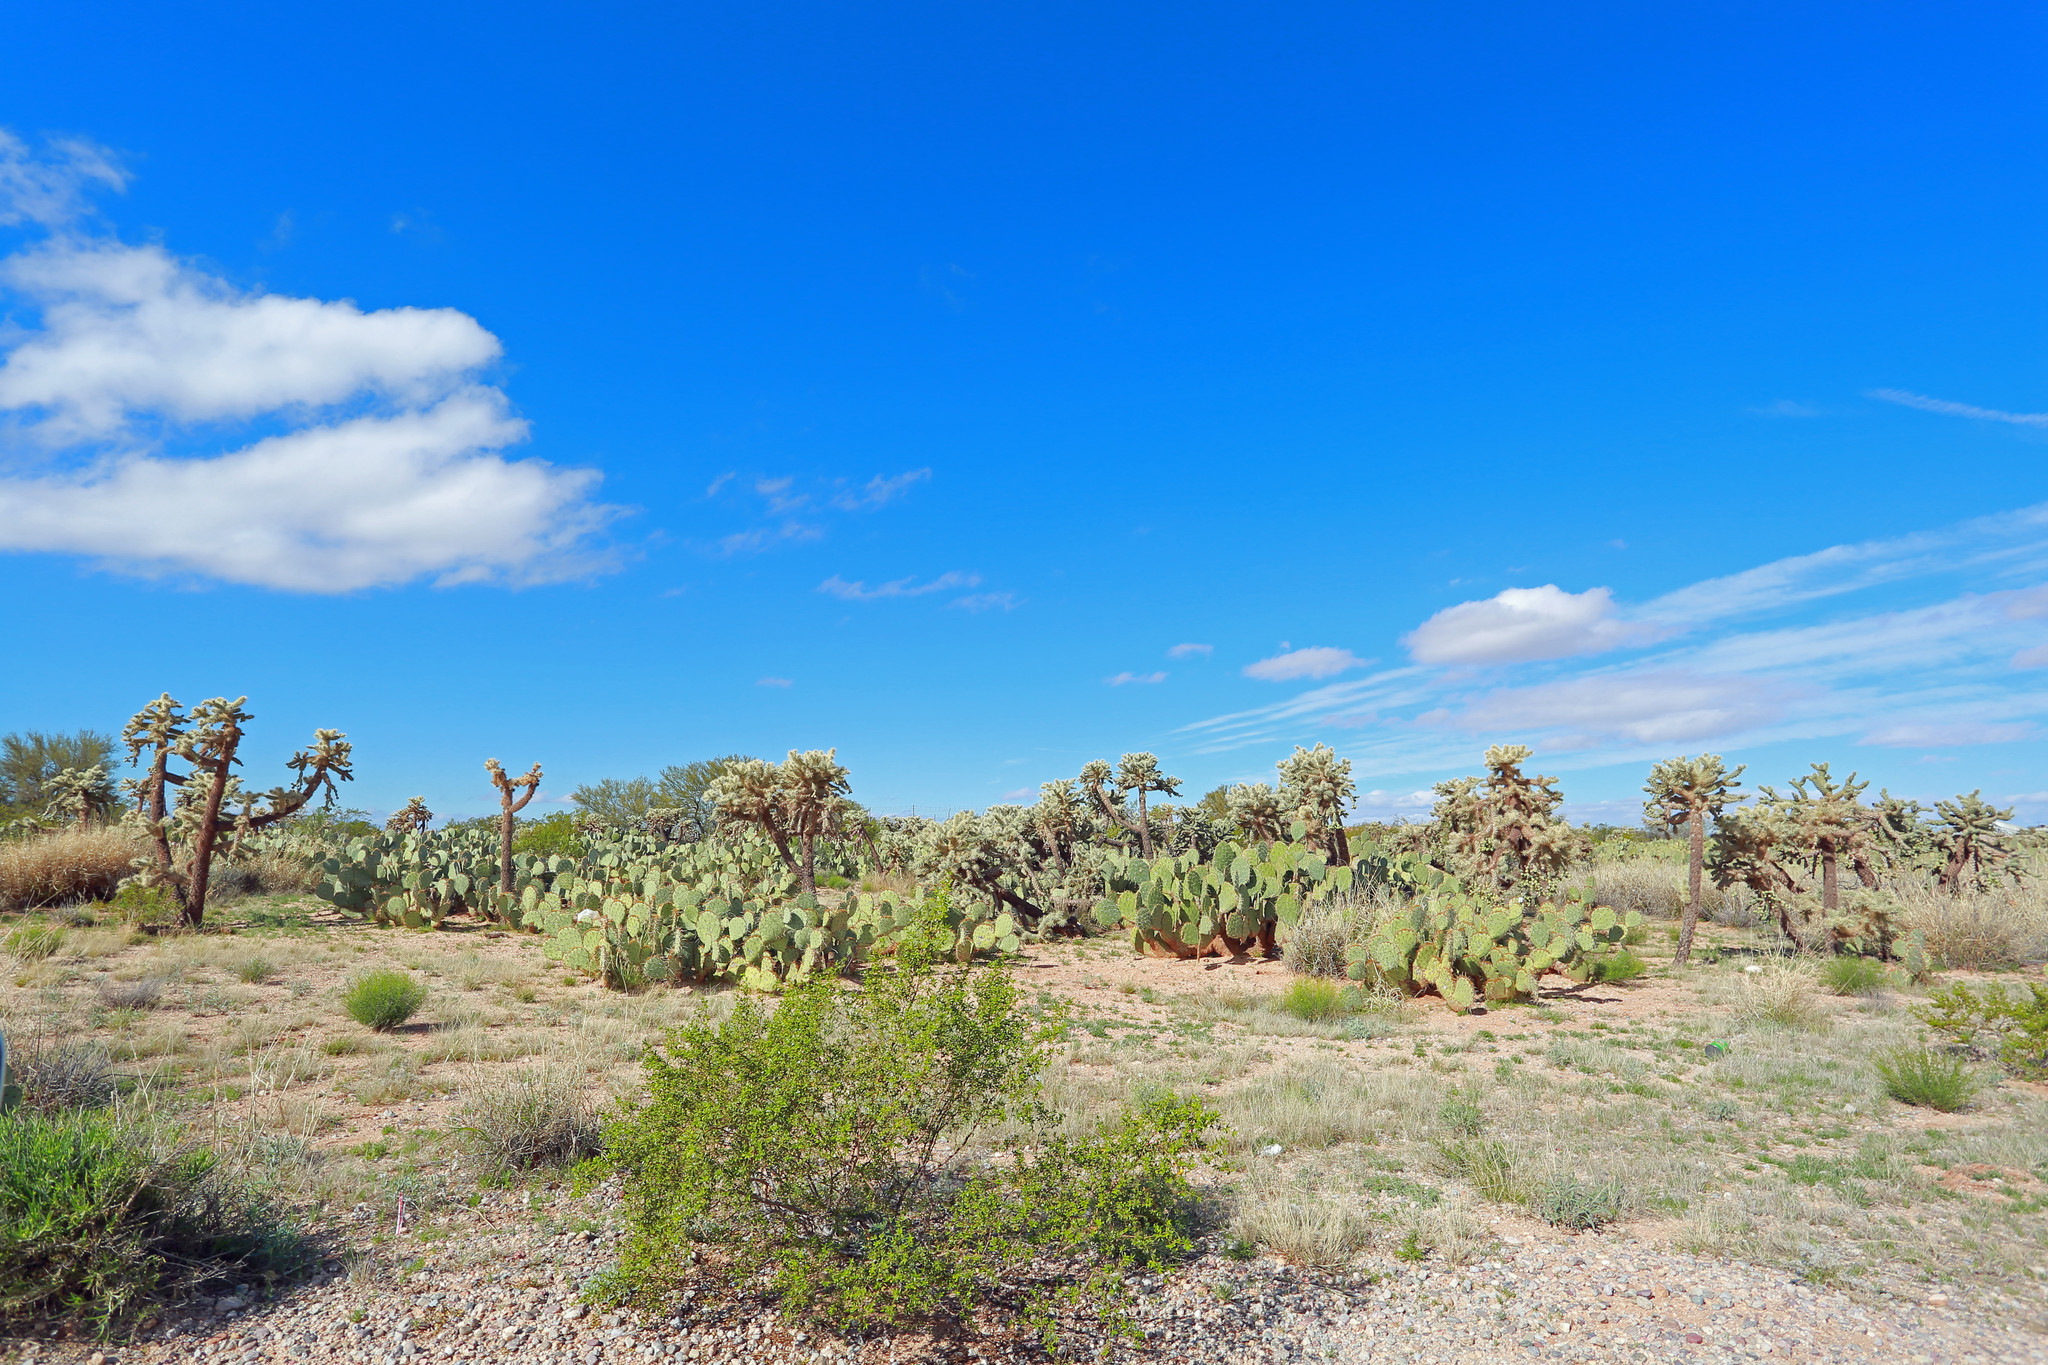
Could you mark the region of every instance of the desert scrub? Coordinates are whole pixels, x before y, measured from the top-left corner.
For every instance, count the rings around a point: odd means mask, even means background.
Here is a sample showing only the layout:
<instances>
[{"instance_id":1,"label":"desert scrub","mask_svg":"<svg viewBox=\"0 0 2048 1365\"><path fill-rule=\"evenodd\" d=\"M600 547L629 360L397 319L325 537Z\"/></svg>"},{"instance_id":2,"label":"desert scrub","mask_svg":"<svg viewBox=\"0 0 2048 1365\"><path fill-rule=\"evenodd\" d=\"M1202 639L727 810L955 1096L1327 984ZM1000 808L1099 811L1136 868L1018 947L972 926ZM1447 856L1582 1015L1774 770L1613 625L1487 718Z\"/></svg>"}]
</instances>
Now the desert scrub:
<instances>
[{"instance_id":1,"label":"desert scrub","mask_svg":"<svg viewBox=\"0 0 2048 1365\"><path fill-rule=\"evenodd\" d=\"M1638 978L1648 970L1647 963L1625 947L1607 957L1596 961L1593 967L1593 976L1596 981L1604 983L1620 983Z\"/></svg>"},{"instance_id":2,"label":"desert scrub","mask_svg":"<svg viewBox=\"0 0 2048 1365\"><path fill-rule=\"evenodd\" d=\"M1912 1011L1918 1018L1959 1045L1972 1046L1980 1035L1986 1036L2000 1065L2013 1075L2026 1079L2048 1079L2048 987L2027 983L2012 994L1997 986L1987 987L1981 996L1962 983L1932 995L1927 1004Z\"/></svg>"},{"instance_id":3,"label":"desert scrub","mask_svg":"<svg viewBox=\"0 0 2048 1365\"><path fill-rule=\"evenodd\" d=\"M743 997L722 1024L705 1017L670 1031L665 1047L645 1057L650 1095L607 1127L605 1155L579 1169L579 1183L622 1175L630 1234L619 1265L593 1289L601 1299L631 1298L652 1309L700 1273L747 1285L765 1278L788 1314L810 1316L844 1329L963 1314L1002 1284L1025 1286L1031 1320L1050 1335L1056 1310L1101 1313L1120 1324L1119 1291L1127 1271L1158 1268L1190 1248L1188 1167L1205 1151L1216 1116L1198 1102L1163 1094L1070 1138L1041 1099L1041 1078L1063 1021L1036 1017L1002 962L941 962L945 899L938 893L900 942L893 963L877 963L859 992L819 979L790 989L772 1010ZM689 1251L700 1241L722 1249L698 1267Z\"/></svg>"},{"instance_id":4,"label":"desert scrub","mask_svg":"<svg viewBox=\"0 0 2048 1365\"><path fill-rule=\"evenodd\" d=\"M85 831L67 830L37 834L25 839L0 841L0 909L29 908L111 898L120 882L133 874L132 861L146 852L143 842L124 828Z\"/></svg>"},{"instance_id":5,"label":"desert scrub","mask_svg":"<svg viewBox=\"0 0 2048 1365\"><path fill-rule=\"evenodd\" d=\"M542 1067L484 1080L461 1110L456 1131L487 1168L496 1172L566 1166L599 1151L601 1132L596 1112L572 1073Z\"/></svg>"},{"instance_id":6,"label":"desert scrub","mask_svg":"<svg viewBox=\"0 0 2048 1365\"><path fill-rule=\"evenodd\" d=\"M61 949L67 937L65 929L49 925L22 925L9 932L4 941L5 950L20 962L29 963L44 961Z\"/></svg>"},{"instance_id":7,"label":"desert scrub","mask_svg":"<svg viewBox=\"0 0 2048 1365\"><path fill-rule=\"evenodd\" d=\"M1321 1022L1337 1018L1350 1012L1345 988L1334 981L1320 977L1304 976L1291 982L1279 999L1278 1008L1282 1012L1308 1022Z\"/></svg>"},{"instance_id":8,"label":"desert scrub","mask_svg":"<svg viewBox=\"0 0 2048 1365\"><path fill-rule=\"evenodd\" d=\"M287 1273L306 1261L307 1245L279 1210L231 1174L210 1151L188 1148L159 1151L146 1136L101 1113L40 1114L27 1111L0 1122L0 1316L24 1317L48 1313L78 1317L99 1336L110 1335L158 1295L232 1282L238 1277Z\"/></svg>"},{"instance_id":9,"label":"desert scrub","mask_svg":"<svg viewBox=\"0 0 2048 1365\"><path fill-rule=\"evenodd\" d=\"M344 1006L351 1019L375 1031L387 1031L403 1024L419 1010L426 998L426 988L405 972L395 969L375 969L357 976L350 984L344 997Z\"/></svg>"},{"instance_id":10,"label":"desert scrub","mask_svg":"<svg viewBox=\"0 0 2048 1365\"><path fill-rule=\"evenodd\" d=\"M1837 996L1866 996L1874 994L1886 984L1886 974L1881 964L1869 958L1844 954L1830 959L1822 969L1822 980L1829 990Z\"/></svg>"},{"instance_id":11,"label":"desert scrub","mask_svg":"<svg viewBox=\"0 0 2048 1365\"><path fill-rule=\"evenodd\" d=\"M1975 1079L1963 1058L1926 1048L1898 1048L1877 1058L1874 1063L1887 1093L1899 1102L1953 1113L1967 1106L1978 1087Z\"/></svg>"}]
</instances>

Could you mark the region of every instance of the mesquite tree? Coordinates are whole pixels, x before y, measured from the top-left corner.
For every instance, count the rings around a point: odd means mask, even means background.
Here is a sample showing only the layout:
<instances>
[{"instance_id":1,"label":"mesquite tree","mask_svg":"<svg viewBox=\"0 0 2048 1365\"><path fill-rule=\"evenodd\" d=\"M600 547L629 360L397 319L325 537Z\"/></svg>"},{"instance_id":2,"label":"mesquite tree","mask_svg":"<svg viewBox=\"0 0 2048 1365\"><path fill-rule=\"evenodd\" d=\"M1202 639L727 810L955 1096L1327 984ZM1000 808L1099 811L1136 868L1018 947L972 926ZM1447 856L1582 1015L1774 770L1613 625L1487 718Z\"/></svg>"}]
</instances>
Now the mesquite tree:
<instances>
[{"instance_id":1,"label":"mesquite tree","mask_svg":"<svg viewBox=\"0 0 2048 1365\"><path fill-rule=\"evenodd\" d=\"M513 891L512 851L516 816L533 799L542 778L542 767L536 762L527 774L517 779L509 778L496 758L488 758L485 765L501 801L500 828L499 891L508 897ZM526 792L515 801L515 794L522 786Z\"/></svg>"},{"instance_id":2,"label":"mesquite tree","mask_svg":"<svg viewBox=\"0 0 2048 1365\"><path fill-rule=\"evenodd\" d=\"M1687 963L1702 905L1702 884L1705 865L1706 822L1709 817L1718 817L1739 790L1738 778L1746 768L1740 765L1729 771L1720 755L1704 754L1696 758L1681 756L1655 764L1643 789L1649 798L1645 805L1645 818L1647 822L1685 828L1689 841L1688 901L1683 913L1674 964Z\"/></svg>"},{"instance_id":3,"label":"mesquite tree","mask_svg":"<svg viewBox=\"0 0 2048 1365\"><path fill-rule=\"evenodd\" d=\"M198 928L203 919L212 861L221 834L239 836L286 819L324 789L332 797L336 780L351 780L351 746L339 730L317 729L314 746L297 751L289 761L295 783L243 801L241 812L231 815L224 809L232 791L239 790L233 774L245 723L254 717L241 708L248 698L214 698L200 704L187 716L167 692L130 719L123 733L130 763L137 763L144 751L152 751L148 774L138 789L139 805L153 846L157 876L170 885L188 926ZM168 785L190 788L193 797L179 813L179 827L188 830L191 846L186 868L177 868L172 853L165 792ZM191 765L187 774L172 774L168 765L173 756Z\"/></svg>"}]
</instances>

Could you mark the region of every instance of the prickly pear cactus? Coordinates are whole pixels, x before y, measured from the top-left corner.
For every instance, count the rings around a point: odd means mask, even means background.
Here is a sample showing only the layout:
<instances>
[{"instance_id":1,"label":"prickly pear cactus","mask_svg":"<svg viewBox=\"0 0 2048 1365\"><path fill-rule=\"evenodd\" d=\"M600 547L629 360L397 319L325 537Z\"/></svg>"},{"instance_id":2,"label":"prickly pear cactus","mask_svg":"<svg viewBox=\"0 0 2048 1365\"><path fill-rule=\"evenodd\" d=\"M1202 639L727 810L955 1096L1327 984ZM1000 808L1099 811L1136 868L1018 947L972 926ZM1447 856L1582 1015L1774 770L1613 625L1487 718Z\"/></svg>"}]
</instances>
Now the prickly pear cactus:
<instances>
[{"instance_id":1,"label":"prickly pear cactus","mask_svg":"<svg viewBox=\"0 0 2048 1365\"><path fill-rule=\"evenodd\" d=\"M1356 980L1395 985L1410 995L1436 994L1460 1014L1482 1001L1494 1003L1531 998L1539 977L1553 972L1580 983L1591 979L1596 962L1624 940L1627 930L1642 922L1638 911L1619 916L1611 907L1594 905L1576 888L1560 902L1546 901L1528 909L1515 902L1505 906L1458 891L1418 898L1379 922L1367 940L1349 950L1349 975Z\"/></svg>"},{"instance_id":2,"label":"prickly pear cactus","mask_svg":"<svg viewBox=\"0 0 2048 1365\"><path fill-rule=\"evenodd\" d=\"M1150 859L1112 855L1104 861L1106 893L1093 912L1101 928L1127 928L1135 951L1178 958L1241 954L1256 948L1270 956L1276 952L1276 928L1296 922L1303 905L1352 888L1354 874L1349 866L1330 866L1319 852L1294 842L1247 848L1226 841L1215 848L1211 862L1203 862L1191 855L1171 855Z\"/></svg>"}]
</instances>

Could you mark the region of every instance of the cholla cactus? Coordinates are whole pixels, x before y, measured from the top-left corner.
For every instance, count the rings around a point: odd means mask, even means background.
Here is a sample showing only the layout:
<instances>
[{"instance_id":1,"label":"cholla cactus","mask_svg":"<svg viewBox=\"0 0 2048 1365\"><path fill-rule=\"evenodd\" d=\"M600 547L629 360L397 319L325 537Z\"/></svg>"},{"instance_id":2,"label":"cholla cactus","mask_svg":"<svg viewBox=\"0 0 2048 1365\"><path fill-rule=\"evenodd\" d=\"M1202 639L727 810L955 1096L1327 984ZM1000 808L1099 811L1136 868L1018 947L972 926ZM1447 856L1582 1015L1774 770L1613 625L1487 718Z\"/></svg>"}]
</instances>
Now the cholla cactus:
<instances>
[{"instance_id":1,"label":"cholla cactus","mask_svg":"<svg viewBox=\"0 0 2048 1365\"><path fill-rule=\"evenodd\" d=\"M1177 795L1181 784L1179 779L1164 774L1155 755L1147 752L1125 753L1114 770L1105 760L1094 760L1083 766L1077 784L1108 823L1136 836L1142 857L1152 858L1152 843L1147 806L1147 794L1154 792ZM1125 799L1134 792L1137 798L1137 814L1133 818ZM1114 794L1105 789L1114 786Z\"/></svg>"},{"instance_id":2,"label":"cholla cactus","mask_svg":"<svg viewBox=\"0 0 2048 1365\"><path fill-rule=\"evenodd\" d=\"M50 798L45 814L50 818L74 821L81 830L88 827L94 816L104 816L114 803L116 794L111 778L103 767L95 765L84 769L66 768L47 783L45 788Z\"/></svg>"},{"instance_id":3,"label":"cholla cactus","mask_svg":"<svg viewBox=\"0 0 2048 1365\"><path fill-rule=\"evenodd\" d=\"M485 765L501 801L500 831L499 890L502 895L510 896L513 891L512 849L516 815L533 799L542 778L541 764L535 763L527 774L517 779L509 778L496 758L488 758ZM515 795L522 787L525 793L515 799Z\"/></svg>"},{"instance_id":4,"label":"cholla cactus","mask_svg":"<svg viewBox=\"0 0 2048 1365\"><path fill-rule=\"evenodd\" d=\"M768 838L807 894L816 891L815 852L818 837L839 834L849 814L857 809L848 798L848 771L837 763L835 750L790 751L783 765L752 759L734 761L708 787L705 794L715 803L721 828L756 828Z\"/></svg>"},{"instance_id":5,"label":"cholla cactus","mask_svg":"<svg viewBox=\"0 0 2048 1365\"><path fill-rule=\"evenodd\" d=\"M1281 794L1267 783L1236 784L1227 795L1229 815L1243 837L1254 842L1265 843L1286 838L1286 816Z\"/></svg>"},{"instance_id":6,"label":"cholla cactus","mask_svg":"<svg viewBox=\"0 0 2048 1365\"><path fill-rule=\"evenodd\" d=\"M1283 800L1304 829L1295 835L1321 847L1333 862L1349 864L1350 854L1343 823L1356 792L1349 760L1340 759L1330 747L1319 743L1311 750L1297 746L1291 756L1278 763Z\"/></svg>"},{"instance_id":7,"label":"cholla cactus","mask_svg":"<svg viewBox=\"0 0 2048 1365\"><path fill-rule=\"evenodd\" d=\"M1696 758L1681 756L1655 764L1643 789L1648 798L1645 804L1645 821L1686 829L1689 840L1689 892L1673 962L1680 965L1687 962L1702 905L1702 884L1705 865L1705 828L1708 817L1716 817L1735 798L1743 765L1729 771L1720 755L1704 754Z\"/></svg>"},{"instance_id":8,"label":"cholla cactus","mask_svg":"<svg viewBox=\"0 0 2048 1365\"><path fill-rule=\"evenodd\" d=\"M155 861L149 877L171 885L188 925L195 928L202 923L212 861L221 834L237 839L289 817L323 790L332 798L337 780L351 780L351 747L340 730L316 730L316 742L288 760L297 785L275 788L259 797L245 800L233 773L245 723L253 717L242 708L247 699L212 698L187 714L166 692L132 717L122 731L131 764L147 753L151 754L148 773L138 789L140 817L151 840ZM189 832L190 852L183 869L176 865L170 840L172 823L165 796L169 785L187 789L177 823ZM169 771L172 757L190 763L191 771L182 775ZM232 815L225 809L231 794L243 807Z\"/></svg>"},{"instance_id":9,"label":"cholla cactus","mask_svg":"<svg viewBox=\"0 0 2048 1365\"><path fill-rule=\"evenodd\" d=\"M1555 877L1581 853L1582 838L1553 813L1562 800L1554 777L1524 775L1522 768L1534 751L1523 745L1492 746L1485 752L1486 779L1462 778L1436 784L1435 821L1453 871L1471 881L1488 880L1501 890L1518 888L1529 879Z\"/></svg>"},{"instance_id":10,"label":"cholla cactus","mask_svg":"<svg viewBox=\"0 0 2048 1365\"><path fill-rule=\"evenodd\" d=\"M1060 779L1042 784L1040 800L1031 810L1032 817L1055 863L1063 870L1071 864L1073 848L1086 830L1087 807L1073 780Z\"/></svg>"},{"instance_id":11,"label":"cholla cactus","mask_svg":"<svg viewBox=\"0 0 2048 1365\"><path fill-rule=\"evenodd\" d=\"M1838 870L1840 861L1851 860L1866 886L1875 887L1877 880L1868 860L1877 836L1872 812L1857 799L1868 786L1853 774L1838 782L1832 778L1827 763L1816 763L1808 774L1794 780L1785 811L1800 828L1811 859L1819 864L1822 906L1830 915L1840 909Z\"/></svg>"},{"instance_id":12,"label":"cholla cactus","mask_svg":"<svg viewBox=\"0 0 2048 1365\"><path fill-rule=\"evenodd\" d=\"M385 829L392 834L402 834L426 831L431 824L434 814L425 803L423 796L415 795L402 807L393 813L387 820Z\"/></svg>"},{"instance_id":13,"label":"cholla cactus","mask_svg":"<svg viewBox=\"0 0 2048 1365\"><path fill-rule=\"evenodd\" d=\"M1936 885L1958 895L1965 887L1988 891L1995 873L2013 854L1997 825L2012 818L2015 808L1999 809L1983 801L1979 790L1951 801L1938 802L1935 809L1939 822L1933 834L1933 844L1944 860Z\"/></svg>"}]
</instances>

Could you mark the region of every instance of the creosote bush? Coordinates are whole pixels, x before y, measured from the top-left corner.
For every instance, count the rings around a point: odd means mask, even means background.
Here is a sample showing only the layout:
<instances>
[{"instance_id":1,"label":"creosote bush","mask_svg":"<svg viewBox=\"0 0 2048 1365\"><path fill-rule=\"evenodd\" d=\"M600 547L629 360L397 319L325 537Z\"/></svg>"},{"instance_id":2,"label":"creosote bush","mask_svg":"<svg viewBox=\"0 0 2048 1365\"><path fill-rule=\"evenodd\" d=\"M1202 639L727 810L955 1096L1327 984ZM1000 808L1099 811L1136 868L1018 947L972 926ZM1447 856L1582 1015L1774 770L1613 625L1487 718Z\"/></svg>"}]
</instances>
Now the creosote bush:
<instances>
[{"instance_id":1,"label":"creosote bush","mask_svg":"<svg viewBox=\"0 0 2048 1365\"><path fill-rule=\"evenodd\" d=\"M236 1178L209 1151L186 1148L158 1152L144 1135L121 1126L107 1113L73 1112L50 1115L23 1111L0 1121L0 1316L13 1317L49 1312L78 1315L99 1336L111 1335L156 1295L226 1282L252 1274L288 1272L305 1262L308 1246L276 1209Z\"/></svg>"},{"instance_id":2,"label":"creosote bush","mask_svg":"<svg viewBox=\"0 0 2048 1365\"><path fill-rule=\"evenodd\" d=\"M722 1025L705 1018L675 1030L646 1063L651 1094L608 1126L605 1154L578 1171L583 1183L614 1173L623 1176L630 1235L619 1264L592 1292L607 1300L631 1298L651 1308L701 1273L748 1285L764 1277L788 1314L811 1316L845 1329L963 1314L1000 1285L1024 1286L1031 1321L1050 1338L1056 1310L1098 1311L1120 1326L1119 1294L1126 1271L1159 1268L1191 1247L1189 1166L1205 1152L1216 1116L1199 1102L1159 1094L1079 1138L1065 1137L1040 1097L1040 1080L1062 1020L1032 1018L1003 962L942 963L939 950L948 911L943 890L931 898L891 961L876 962L859 991L817 979L789 990L772 1010L743 997Z\"/></svg>"},{"instance_id":3,"label":"creosote bush","mask_svg":"<svg viewBox=\"0 0 2048 1365\"><path fill-rule=\"evenodd\" d=\"M387 1031L403 1024L413 1016L425 1001L427 988L413 980L408 973L394 969L375 969L360 975L351 982L344 999L345 1009L355 1021L375 1031Z\"/></svg>"}]
</instances>

